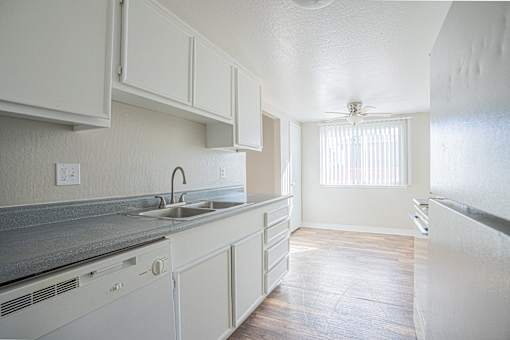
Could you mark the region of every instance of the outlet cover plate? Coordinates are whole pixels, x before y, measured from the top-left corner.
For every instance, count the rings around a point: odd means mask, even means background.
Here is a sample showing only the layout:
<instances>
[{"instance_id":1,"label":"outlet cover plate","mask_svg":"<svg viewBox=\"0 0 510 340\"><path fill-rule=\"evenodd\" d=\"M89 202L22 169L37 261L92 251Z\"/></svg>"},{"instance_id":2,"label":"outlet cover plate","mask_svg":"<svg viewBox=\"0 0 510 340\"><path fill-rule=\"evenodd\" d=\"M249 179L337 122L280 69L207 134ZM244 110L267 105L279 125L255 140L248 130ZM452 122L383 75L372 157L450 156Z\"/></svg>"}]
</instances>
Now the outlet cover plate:
<instances>
[{"instance_id":1,"label":"outlet cover plate","mask_svg":"<svg viewBox=\"0 0 510 340\"><path fill-rule=\"evenodd\" d=\"M80 163L56 163L56 186L69 185L80 185Z\"/></svg>"}]
</instances>

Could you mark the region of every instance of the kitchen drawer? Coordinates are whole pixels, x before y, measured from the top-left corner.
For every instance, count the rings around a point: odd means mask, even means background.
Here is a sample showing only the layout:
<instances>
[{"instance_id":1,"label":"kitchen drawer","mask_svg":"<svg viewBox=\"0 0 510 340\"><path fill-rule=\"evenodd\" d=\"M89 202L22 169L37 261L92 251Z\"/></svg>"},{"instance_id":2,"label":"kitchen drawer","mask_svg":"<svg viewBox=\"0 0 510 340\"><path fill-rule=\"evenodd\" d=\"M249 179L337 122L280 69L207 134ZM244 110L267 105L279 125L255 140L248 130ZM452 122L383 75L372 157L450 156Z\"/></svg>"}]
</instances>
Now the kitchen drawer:
<instances>
[{"instance_id":1,"label":"kitchen drawer","mask_svg":"<svg viewBox=\"0 0 510 340\"><path fill-rule=\"evenodd\" d=\"M270 245L271 244L289 231L289 220L287 219L282 222L270 227L265 229L264 234L264 238L266 245Z\"/></svg>"},{"instance_id":2,"label":"kitchen drawer","mask_svg":"<svg viewBox=\"0 0 510 340\"><path fill-rule=\"evenodd\" d=\"M270 271L281 259L288 256L289 250L289 238L285 237L280 241L270 248L265 251L265 267L266 271Z\"/></svg>"},{"instance_id":3,"label":"kitchen drawer","mask_svg":"<svg viewBox=\"0 0 510 340\"><path fill-rule=\"evenodd\" d=\"M268 294L279 284L281 280L288 271L289 267L289 257L287 256L280 261L271 271L265 274L265 293Z\"/></svg>"},{"instance_id":4,"label":"kitchen drawer","mask_svg":"<svg viewBox=\"0 0 510 340\"><path fill-rule=\"evenodd\" d=\"M270 227L281 222L289 217L289 209L288 205L282 207L265 213L265 228Z\"/></svg>"}]
</instances>

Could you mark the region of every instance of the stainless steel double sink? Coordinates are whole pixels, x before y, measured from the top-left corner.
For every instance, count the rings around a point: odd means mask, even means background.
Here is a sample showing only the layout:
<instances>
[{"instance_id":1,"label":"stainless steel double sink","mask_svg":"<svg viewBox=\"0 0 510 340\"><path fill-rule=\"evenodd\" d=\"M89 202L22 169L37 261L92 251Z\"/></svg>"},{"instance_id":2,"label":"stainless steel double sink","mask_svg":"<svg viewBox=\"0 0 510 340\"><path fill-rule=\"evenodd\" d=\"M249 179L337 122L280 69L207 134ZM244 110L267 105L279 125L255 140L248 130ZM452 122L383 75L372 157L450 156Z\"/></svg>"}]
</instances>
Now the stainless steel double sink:
<instances>
[{"instance_id":1,"label":"stainless steel double sink","mask_svg":"<svg viewBox=\"0 0 510 340\"><path fill-rule=\"evenodd\" d=\"M242 206L248 204L243 202L234 202L212 201L200 201L202 202L190 203L180 203L164 208L141 212L136 215L155 218L177 220L191 220L202 216L229 209Z\"/></svg>"}]
</instances>

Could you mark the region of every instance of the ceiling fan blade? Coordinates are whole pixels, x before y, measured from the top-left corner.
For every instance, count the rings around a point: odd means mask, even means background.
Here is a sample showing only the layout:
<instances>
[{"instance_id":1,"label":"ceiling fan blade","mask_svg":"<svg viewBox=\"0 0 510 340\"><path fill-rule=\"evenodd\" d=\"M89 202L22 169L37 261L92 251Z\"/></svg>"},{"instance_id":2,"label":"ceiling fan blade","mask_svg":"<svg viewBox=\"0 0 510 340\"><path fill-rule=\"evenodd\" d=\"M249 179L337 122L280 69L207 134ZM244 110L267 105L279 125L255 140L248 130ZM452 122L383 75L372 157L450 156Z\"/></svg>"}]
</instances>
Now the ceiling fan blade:
<instances>
[{"instance_id":1,"label":"ceiling fan blade","mask_svg":"<svg viewBox=\"0 0 510 340\"><path fill-rule=\"evenodd\" d=\"M338 112L330 111L328 112L324 112L327 114L332 114L337 115L348 116L351 114L343 112Z\"/></svg>"},{"instance_id":2,"label":"ceiling fan blade","mask_svg":"<svg viewBox=\"0 0 510 340\"><path fill-rule=\"evenodd\" d=\"M363 113L365 113L376 108L377 107L371 106L364 106L363 108L362 106L361 113L365 114Z\"/></svg>"}]
</instances>

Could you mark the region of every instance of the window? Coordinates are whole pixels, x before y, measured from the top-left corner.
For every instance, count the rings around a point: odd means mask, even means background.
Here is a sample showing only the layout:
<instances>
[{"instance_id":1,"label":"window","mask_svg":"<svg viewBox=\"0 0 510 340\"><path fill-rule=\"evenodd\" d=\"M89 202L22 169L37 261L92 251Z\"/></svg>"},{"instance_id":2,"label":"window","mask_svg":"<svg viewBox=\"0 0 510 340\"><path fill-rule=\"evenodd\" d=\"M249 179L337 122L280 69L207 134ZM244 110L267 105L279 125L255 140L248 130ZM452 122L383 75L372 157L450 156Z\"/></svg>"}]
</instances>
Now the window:
<instances>
[{"instance_id":1,"label":"window","mask_svg":"<svg viewBox=\"0 0 510 340\"><path fill-rule=\"evenodd\" d=\"M396 186L407 185L408 181L407 144L407 119L400 119L374 122L366 122L355 125L324 125L320 127L320 185L341 185Z\"/></svg>"}]
</instances>

